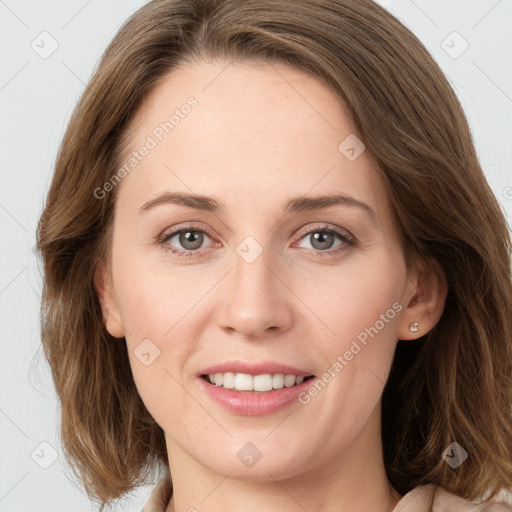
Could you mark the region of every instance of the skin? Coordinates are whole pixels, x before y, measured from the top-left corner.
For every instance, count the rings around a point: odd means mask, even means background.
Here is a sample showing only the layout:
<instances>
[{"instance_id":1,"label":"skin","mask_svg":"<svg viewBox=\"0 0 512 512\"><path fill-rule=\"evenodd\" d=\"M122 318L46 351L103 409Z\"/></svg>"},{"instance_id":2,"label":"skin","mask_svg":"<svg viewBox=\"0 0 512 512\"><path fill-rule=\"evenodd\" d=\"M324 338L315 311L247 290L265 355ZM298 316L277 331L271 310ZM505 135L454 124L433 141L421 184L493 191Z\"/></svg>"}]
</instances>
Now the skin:
<instances>
[{"instance_id":1,"label":"skin","mask_svg":"<svg viewBox=\"0 0 512 512\"><path fill-rule=\"evenodd\" d=\"M318 79L291 66L203 61L189 63L170 73L148 97L130 126L130 152L138 149L156 126L193 95L199 103L118 185L110 266L102 265L96 284L110 335L125 337L137 388L148 410L165 432L174 492L166 512L196 510L212 512L251 511L392 511L401 497L386 479L381 442L381 397L398 340L422 337L441 318L447 286L442 276L429 285L407 268L392 222L389 198L366 150L353 162L338 150L339 143L355 130L336 96ZM295 402L281 411L258 417L245 417L224 410L201 390L196 373L206 366L238 358L251 361L276 360L308 371L319 378L347 350L358 334L374 324L396 302L403 307L333 379L306 405ZM195 230L209 229L200 248L206 251L189 259L181 258L158 245L157 236L182 223L192 223ZM338 205L323 209L284 214L282 206L291 197L335 193L345 193L369 205L377 215L375 221L360 208ZM140 207L164 191L191 192L215 197L226 206L217 214L174 204L161 204L139 214ZM334 235L331 246L318 244L311 235L326 225L349 232L357 241L352 247ZM133 351L146 338L160 349L160 354L148 367L141 363ZM256 240L263 253L249 264L235 250L248 235ZM245 467L236 454L249 441L263 454L253 467ZM163 245L192 252L179 235ZM408 330L412 320L420 323L417 334Z\"/></svg>"}]
</instances>

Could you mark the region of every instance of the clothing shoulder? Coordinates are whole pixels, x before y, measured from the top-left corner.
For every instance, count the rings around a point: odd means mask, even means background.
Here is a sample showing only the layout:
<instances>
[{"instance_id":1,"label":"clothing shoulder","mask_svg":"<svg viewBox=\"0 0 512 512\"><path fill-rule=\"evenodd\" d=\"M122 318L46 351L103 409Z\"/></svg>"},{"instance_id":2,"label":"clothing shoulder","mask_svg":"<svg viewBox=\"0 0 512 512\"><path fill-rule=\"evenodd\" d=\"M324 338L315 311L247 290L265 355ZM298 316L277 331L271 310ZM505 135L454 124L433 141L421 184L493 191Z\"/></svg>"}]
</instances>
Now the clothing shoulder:
<instances>
[{"instance_id":1,"label":"clothing shoulder","mask_svg":"<svg viewBox=\"0 0 512 512\"><path fill-rule=\"evenodd\" d=\"M437 489L434 500L433 512L457 511L464 512L512 512L512 504L501 501L495 498L491 500L481 503L466 500L460 497L450 493L441 487L437 487Z\"/></svg>"},{"instance_id":2,"label":"clothing shoulder","mask_svg":"<svg viewBox=\"0 0 512 512\"><path fill-rule=\"evenodd\" d=\"M496 498L483 503L473 502L468 501L461 497L453 494L441 487L431 484L419 486L408 493L402 498L393 510L393 512L512 512L512 504L504 501L500 501ZM153 490L148 501L141 512L165 512L172 494L172 484L169 474L159 481Z\"/></svg>"},{"instance_id":3,"label":"clothing shoulder","mask_svg":"<svg viewBox=\"0 0 512 512\"><path fill-rule=\"evenodd\" d=\"M473 501L468 501L461 497L451 493L439 486L430 484L417 487L405 495L396 506L393 512L512 512L512 504L497 500L497 498L481 503Z\"/></svg>"}]
</instances>

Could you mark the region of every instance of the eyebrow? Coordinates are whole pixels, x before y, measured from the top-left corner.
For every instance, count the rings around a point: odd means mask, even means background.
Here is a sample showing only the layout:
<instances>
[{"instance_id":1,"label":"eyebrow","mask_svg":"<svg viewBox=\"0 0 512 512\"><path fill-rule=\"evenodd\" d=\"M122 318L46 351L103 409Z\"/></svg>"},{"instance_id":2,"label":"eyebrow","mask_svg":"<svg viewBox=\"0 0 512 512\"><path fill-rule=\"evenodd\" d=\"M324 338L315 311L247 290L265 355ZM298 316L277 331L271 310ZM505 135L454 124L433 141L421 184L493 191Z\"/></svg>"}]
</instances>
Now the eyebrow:
<instances>
[{"instance_id":1,"label":"eyebrow","mask_svg":"<svg viewBox=\"0 0 512 512\"><path fill-rule=\"evenodd\" d=\"M327 208L333 206L342 205L340 206L355 207L361 209L369 215L373 221L377 221L377 216L374 210L367 204L349 195L343 194L328 194L330 195L296 197L289 200L285 203L283 209L285 214L296 212L308 211ZM140 214L158 205L165 204L174 204L211 212L215 214L224 212L224 206L219 200L212 197L188 193L179 193L166 191L145 203L139 209Z\"/></svg>"}]
</instances>

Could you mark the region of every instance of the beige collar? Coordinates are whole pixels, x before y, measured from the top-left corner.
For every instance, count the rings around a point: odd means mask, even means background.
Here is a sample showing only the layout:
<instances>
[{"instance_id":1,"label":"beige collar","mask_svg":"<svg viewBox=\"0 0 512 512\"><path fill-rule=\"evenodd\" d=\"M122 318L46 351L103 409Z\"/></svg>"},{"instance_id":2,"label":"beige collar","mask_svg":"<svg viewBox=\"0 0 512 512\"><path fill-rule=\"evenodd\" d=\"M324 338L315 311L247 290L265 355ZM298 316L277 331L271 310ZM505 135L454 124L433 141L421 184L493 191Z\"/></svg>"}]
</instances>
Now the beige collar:
<instances>
[{"instance_id":1,"label":"beige collar","mask_svg":"<svg viewBox=\"0 0 512 512\"><path fill-rule=\"evenodd\" d=\"M467 501L460 497L450 493L441 487L431 484L419 486L409 492L401 499L392 512L504 512L512 512L512 505L496 500L480 504ZM169 475L166 475L155 487L142 511L143 512L165 512L172 495L172 483Z\"/></svg>"}]
</instances>

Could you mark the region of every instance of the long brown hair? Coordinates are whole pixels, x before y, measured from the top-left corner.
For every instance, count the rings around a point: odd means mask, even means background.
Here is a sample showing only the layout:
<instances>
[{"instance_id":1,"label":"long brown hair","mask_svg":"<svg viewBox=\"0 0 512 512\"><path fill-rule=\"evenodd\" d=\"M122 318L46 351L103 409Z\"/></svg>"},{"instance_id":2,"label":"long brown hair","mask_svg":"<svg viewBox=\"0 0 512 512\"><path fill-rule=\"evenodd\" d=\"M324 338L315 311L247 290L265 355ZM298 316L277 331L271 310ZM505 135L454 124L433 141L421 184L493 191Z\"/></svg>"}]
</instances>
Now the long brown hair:
<instances>
[{"instance_id":1,"label":"long brown hair","mask_svg":"<svg viewBox=\"0 0 512 512\"><path fill-rule=\"evenodd\" d=\"M164 433L146 409L133 381L125 343L110 336L104 328L99 300L93 284L98 262L108 258L117 186L99 199L97 192L122 164L130 120L143 100L165 75L181 64L198 59L246 60L289 63L318 77L336 93L386 184L407 266L420 270L427 279L437 262L445 274L449 288L443 315L435 328L413 343L400 340L383 397L382 430L385 466L390 483L403 494L420 484L435 483L469 500L493 496L503 487L512 485L512 295L509 228L479 164L466 118L457 98L437 64L417 38L392 15L371 0L153 0L129 17L107 48L74 111L58 153L53 179L38 227L38 247L45 267L41 315L43 348L50 365L61 406L61 436L65 453L91 497L104 506L150 478L155 470L169 469ZM468 459L454 471L440 455L454 441L468 451Z\"/></svg>"}]
</instances>

